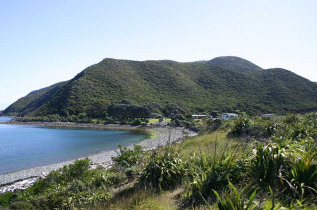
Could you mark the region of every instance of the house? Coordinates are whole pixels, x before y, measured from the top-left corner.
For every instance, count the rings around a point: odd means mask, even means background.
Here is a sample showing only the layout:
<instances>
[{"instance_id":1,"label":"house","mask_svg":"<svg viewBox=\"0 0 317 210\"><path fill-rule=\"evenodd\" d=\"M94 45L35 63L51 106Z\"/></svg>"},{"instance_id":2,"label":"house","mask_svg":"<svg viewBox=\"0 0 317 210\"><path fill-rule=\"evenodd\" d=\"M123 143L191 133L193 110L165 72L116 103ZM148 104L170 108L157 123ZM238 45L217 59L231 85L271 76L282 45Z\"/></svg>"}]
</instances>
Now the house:
<instances>
[{"instance_id":1,"label":"house","mask_svg":"<svg viewBox=\"0 0 317 210\"><path fill-rule=\"evenodd\" d=\"M151 113L151 118L155 118L159 116L159 114L157 113Z\"/></svg>"},{"instance_id":2,"label":"house","mask_svg":"<svg viewBox=\"0 0 317 210\"><path fill-rule=\"evenodd\" d=\"M273 113L267 113L269 114L264 114L261 116L266 117L270 117L276 115Z\"/></svg>"},{"instance_id":3,"label":"house","mask_svg":"<svg viewBox=\"0 0 317 210\"><path fill-rule=\"evenodd\" d=\"M220 117L223 119L229 119L238 117L238 115L233 113L225 113Z\"/></svg>"},{"instance_id":4,"label":"house","mask_svg":"<svg viewBox=\"0 0 317 210\"><path fill-rule=\"evenodd\" d=\"M196 114L192 115L192 118L195 119L200 119L208 117L208 115L201 115Z\"/></svg>"}]
</instances>

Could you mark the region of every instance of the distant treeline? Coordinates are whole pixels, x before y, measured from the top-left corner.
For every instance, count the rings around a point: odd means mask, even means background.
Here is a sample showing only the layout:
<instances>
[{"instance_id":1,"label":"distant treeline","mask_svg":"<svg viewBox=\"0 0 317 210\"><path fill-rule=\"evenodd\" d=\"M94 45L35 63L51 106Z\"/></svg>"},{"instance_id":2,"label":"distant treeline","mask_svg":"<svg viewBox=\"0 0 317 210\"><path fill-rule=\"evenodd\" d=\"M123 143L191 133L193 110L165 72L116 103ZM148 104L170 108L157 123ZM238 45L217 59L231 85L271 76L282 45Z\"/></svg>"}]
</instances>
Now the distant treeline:
<instances>
[{"instance_id":1,"label":"distant treeline","mask_svg":"<svg viewBox=\"0 0 317 210\"><path fill-rule=\"evenodd\" d=\"M21 118L16 118L16 120L21 121L25 121L56 122L68 122L91 123L122 123L131 122L136 119L143 119L144 123L146 118L150 118L152 117L156 118L176 116L181 115L186 115L187 112L178 105L173 103L169 103L164 106L154 102L149 104L137 105L131 101L127 100L122 100L117 103L109 104L104 101L99 101L94 103L84 111L80 113L76 114L60 113L62 114L51 114L43 116L24 116Z\"/></svg>"}]
</instances>

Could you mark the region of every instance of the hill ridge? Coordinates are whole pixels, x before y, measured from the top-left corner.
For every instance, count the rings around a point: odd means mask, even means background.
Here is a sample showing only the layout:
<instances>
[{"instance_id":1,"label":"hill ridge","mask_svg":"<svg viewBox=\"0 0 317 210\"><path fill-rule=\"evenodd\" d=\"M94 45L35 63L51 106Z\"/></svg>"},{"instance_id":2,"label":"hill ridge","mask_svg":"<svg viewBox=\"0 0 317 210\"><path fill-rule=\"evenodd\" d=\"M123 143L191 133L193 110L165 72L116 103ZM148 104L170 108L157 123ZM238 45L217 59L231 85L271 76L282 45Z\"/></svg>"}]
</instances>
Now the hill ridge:
<instances>
[{"instance_id":1,"label":"hill ridge","mask_svg":"<svg viewBox=\"0 0 317 210\"><path fill-rule=\"evenodd\" d=\"M56 86L54 90L43 89L40 96L36 97L27 95L11 105L3 112L7 114L38 115L58 114L63 115L77 115L90 109L98 100L102 100L114 103L124 99L130 100L137 104L144 104L154 102L164 105L168 103L175 103L192 112L207 112L211 110L216 110L232 112L237 111L255 114L259 112L283 112L290 111L297 112L317 110L317 84L310 81L288 70L277 68L265 70L247 60L233 56L221 56L208 61L198 62L181 62L166 60L158 60L137 61L106 58L96 64L89 66L79 73L72 79Z\"/></svg>"}]
</instances>

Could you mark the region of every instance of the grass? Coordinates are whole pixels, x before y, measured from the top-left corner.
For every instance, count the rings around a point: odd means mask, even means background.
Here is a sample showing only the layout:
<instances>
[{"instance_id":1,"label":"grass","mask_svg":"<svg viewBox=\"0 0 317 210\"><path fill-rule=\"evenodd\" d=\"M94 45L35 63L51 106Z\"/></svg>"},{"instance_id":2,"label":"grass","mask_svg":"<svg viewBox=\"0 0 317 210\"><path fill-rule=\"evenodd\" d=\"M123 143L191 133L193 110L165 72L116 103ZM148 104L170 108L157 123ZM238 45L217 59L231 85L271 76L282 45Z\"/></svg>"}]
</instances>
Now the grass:
<instances>
[{"instance_id":1,"label":"grass","mask_svg":"<svg viewBox=\"0 0 317 210\"><path fill-rule=\"evenodd\" d=\"M129 209L156 210L175 210L179 208L177 208L178 200L183 190L184 189L180 188L173 191L170 191L164 192L160 194L154 194L147 191L134 191L131 193L124 194L122 197L116 199L111 203L110 204L108 209L119 210Z\"/></svg>"},{"instance_id":2,"label":"grass","mask_svg":"<svg viewBox=\"0 0 317 210\"><path fill-rule=\"evenodd\" d=\"M149 121L148 125L149 124L159 123L159 119L157 118L150 118L148 119ZM170 123L171 121L171 119L169 118L164 118L162 122L165 123Z\"/></svg>"},{"instance_id":3,"label":"grass","mask_svg":"<svg viewBox=\"0 0 317 210\"><path fill-rule=\"evenodd\" d=\"M220 131L212 133L203 135L193 138L189 138L181 144L174 147L178 151L180 155L183 159L187 159L194 156L203 154L204 155L212 157L216 155L217 155L216 151L220 154L221 152L225 150L230 151L234 151L234 149L240 146L244 146L245 147L250 151L251 149L251 145L247 144L245 144L241 145L241 141L237 139L229 139L227 136L227 132L223 131ZM239 150L238 153L242 151L243 150Z\"/></svg>"}]
</instances>

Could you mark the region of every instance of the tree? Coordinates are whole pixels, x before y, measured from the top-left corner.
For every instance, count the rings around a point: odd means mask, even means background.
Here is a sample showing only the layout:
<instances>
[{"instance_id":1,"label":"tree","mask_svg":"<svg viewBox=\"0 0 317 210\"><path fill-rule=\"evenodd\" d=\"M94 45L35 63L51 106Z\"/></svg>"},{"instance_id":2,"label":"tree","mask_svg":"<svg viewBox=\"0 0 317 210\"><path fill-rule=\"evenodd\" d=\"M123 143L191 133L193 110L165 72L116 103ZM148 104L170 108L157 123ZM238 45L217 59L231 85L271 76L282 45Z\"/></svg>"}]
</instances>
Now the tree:
<instances>
[{"instance_id":1,"label":"tree","mask_svg":"<svg viewBox=\"0 0 317 210\"><path fill-rule=\"evenodd\" d=\"M92 103L92 104L87 107L86 112L89 117L96 118L106 117L106 111L109 104L110 103L106 100L102 99L101 100L97 100Z\"/></svg>"},{"instance_id":2,"label":"tree","mask_svg":"<svg viewBox=\"0 0 317 210\"><path fill-rule=\"evenodd\" d=\"M169 103L168 105L167 103L163 111L163 112L165 116L170 116L172 113L176 115L177 114L186 114L186 111L178 106L178 105L173 103Z\"/></svg>"}]
</instances>

